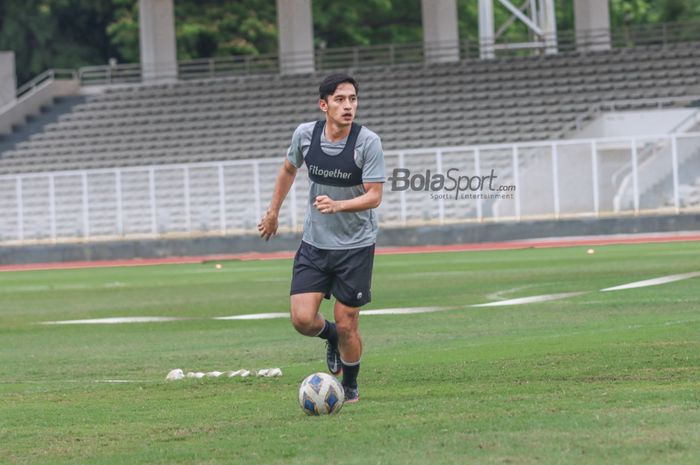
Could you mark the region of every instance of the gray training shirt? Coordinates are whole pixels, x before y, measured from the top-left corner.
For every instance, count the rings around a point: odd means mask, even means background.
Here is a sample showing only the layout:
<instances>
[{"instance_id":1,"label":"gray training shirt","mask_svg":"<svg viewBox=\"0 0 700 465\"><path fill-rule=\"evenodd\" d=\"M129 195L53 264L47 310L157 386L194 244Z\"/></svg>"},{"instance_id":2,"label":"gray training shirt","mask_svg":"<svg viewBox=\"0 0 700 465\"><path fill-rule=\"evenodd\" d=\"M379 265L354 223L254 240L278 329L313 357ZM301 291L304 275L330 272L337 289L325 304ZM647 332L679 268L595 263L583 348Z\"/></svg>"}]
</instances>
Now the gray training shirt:
<instances>
[{"instance_id":1,"label":"gray training shirt","mask_svg":"<svg viewBox=\"0 0 700 465\"><path fill-rule=\"evenodd\" d=\"M372 209L358 212L344 212L329 214L322 214L313 206L316 196L326 195L335 200L345 200L357 197L365 193L364 187L360 185L349 187L322 185L309 180L310 185L309 196L302 240L320 249L351 249L369 246L375 243L378 229L376 214ZM356 165L362 169L362 182L385 182L385 172L383 152L380 139L375 133L362 126L357 138L354 157ZM301 167L310 147L315 122L300 124L293 134L291 145L288 150L287 159L297 168ZM329 142L321 131L321 148L326 155L333 156L340 154L346 144L346 139L336 142Z\"/></svg>"}]
</instances>

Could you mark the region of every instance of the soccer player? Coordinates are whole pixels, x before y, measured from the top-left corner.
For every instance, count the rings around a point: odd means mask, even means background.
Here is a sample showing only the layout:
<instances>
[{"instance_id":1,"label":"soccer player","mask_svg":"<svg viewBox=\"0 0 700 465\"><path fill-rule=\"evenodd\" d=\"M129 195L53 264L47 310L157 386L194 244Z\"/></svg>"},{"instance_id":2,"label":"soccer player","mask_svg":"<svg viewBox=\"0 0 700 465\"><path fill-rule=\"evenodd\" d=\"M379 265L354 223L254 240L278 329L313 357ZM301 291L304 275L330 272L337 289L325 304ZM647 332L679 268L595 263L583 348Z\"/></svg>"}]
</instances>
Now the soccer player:
<instances>
[{"instance_id":1,"label":"soccer player","mask_svg":"<svg viewBox=\"0 0 700 465\"><path fill-rule=\"evenodd\" d=\"M371 278L378 225L374 209L380 205L385 174L383 152L380 139L374 132L354 122L358 105L358 83L346 74L334 74L325 78L319 88L319 107L326 117L321 120L302 124L295 130L286 158L277 178L269 208L258 226L262 238L268 240L277 232L279 211L300 167L306 162L310 184L309 199L301 243L294 260L290 302L291 321L296 331L307 336L316 336L326 340L326 358L329 371L336 376L342 371L346 403L359 401L357 380L362 352L362 343L358 323L360 307L371 301ZM335 297L334 322L327 321L318 311L323 298L330 299L331 294Z\"/></svg>"}]
</instances>

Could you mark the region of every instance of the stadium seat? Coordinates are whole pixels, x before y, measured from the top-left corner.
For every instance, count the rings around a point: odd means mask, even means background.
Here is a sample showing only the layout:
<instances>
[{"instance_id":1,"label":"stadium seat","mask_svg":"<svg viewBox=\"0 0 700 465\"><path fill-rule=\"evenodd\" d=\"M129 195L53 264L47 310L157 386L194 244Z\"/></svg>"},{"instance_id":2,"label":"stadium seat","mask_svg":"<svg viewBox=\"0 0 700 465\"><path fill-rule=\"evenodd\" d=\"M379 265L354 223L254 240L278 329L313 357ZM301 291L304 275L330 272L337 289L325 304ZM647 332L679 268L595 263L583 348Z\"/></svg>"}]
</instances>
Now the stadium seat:
<instances>
[{"instance_id":1,"label":"stadium seat","mask_svg":"<svg viewBox=\"0 0 700 465\"><path fill-rule=\"evenodd\" d=\"M688 95L700 85L697 64L700 59L700 48L695 42L662 47L649 46L583 54L572 53L538 57L513 57L426 66L415 64L359 69L354 73L361 85L359 119L381 135L385 150L440 146L541 140L565 134L577 118L599 102ZM295 125L320 117L314 94L322 73L293 76L255 76L190 80L158 85L134 84L104 89L102 93L91 95L52 122L0 153L0 174L242 159L253 157L283 157ZM644 108L646 104L629 103L629 108Z\"/></svg>"}]
</instances>

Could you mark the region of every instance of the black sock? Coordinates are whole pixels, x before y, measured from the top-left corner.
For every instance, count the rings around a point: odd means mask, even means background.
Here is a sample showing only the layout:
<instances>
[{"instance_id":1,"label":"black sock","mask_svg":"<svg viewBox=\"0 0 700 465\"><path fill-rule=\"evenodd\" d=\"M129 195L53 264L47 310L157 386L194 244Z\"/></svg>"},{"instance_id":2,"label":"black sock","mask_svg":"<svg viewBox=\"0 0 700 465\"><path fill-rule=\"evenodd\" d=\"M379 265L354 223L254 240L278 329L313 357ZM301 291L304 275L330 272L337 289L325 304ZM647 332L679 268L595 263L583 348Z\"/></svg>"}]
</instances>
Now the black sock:
<instances>
[{"instance_id":1,"label":"black sock","mask_svg":"<svg viewBox=\"0 0 700 465\"><path fill-rule=\"evenodd\" d=\"M325 324L323 330L317 335L321 338L327 340L333 344L337 344L337 332L335 323L330 322L327 320L325 320Z\"/></svg>"},{"instance_id":2,"label":"black sock","mask_svg":"<svg viewBox=\"0 0 700 465\"><path fill-rule=\"evenodd\" d=\"M341 359L343 371L343 380L342 382L343 386L347 386L353 388L357 388L357 377L359 373L360 367L360 363L359 361L351 365L347 365Z\"/></svg>"}]
</instances>

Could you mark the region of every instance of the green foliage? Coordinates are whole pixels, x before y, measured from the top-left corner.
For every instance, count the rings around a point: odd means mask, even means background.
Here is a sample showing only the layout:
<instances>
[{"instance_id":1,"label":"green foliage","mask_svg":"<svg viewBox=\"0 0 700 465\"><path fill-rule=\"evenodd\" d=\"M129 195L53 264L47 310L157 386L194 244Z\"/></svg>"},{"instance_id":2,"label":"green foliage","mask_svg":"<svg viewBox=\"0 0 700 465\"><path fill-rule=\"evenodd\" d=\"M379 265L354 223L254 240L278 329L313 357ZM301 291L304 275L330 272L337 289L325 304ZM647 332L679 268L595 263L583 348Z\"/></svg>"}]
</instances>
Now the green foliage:
<instances>
[{"instance_id":1,"label":"green foliage","mask_svg":"<svg viewBox=\"0 0 700 465\"><path fill-rule=\"evenodd\" d=\"M104 34L104 29L111 20L111 2L107 0L4 0L0 5L0 50L15 50L18 82L22 83L49 68L73 68L107 61L104 57L111 55L112 47L109 40Z\"/></svg>"},{"instance_id":2,"label":"green foliage","mask_svg":"<svg viewBox=\"0 0 700 465\"><path fill-rule=\"evenodd\" d=\"M176 2L176 29L178 52L178 58L182 60L207 57L249 54L255 55L275 52L277 48L276 2L262 2L254 0L245 0L234 2L222 2L209 0L197 2Z\"/></svg>"},{"instance_id":3,"label":"green foliage","mask_svg":"<svg viewBox=\"0 0 700 465\"><path fill-rule=\"evenodd\" d=\"M232 55L273 53L277 46L276 13L275 3L250 0L223 3L218 1L175 1L177 55L179 60ZM139 31L138 2L131 0L119 0L115 5L115 20L107 27L107 32L118 51L121 59L127 62L139 62Z\"/></svg>"},{"instance_id":4,"label":"green foliage","mask_svg":"<svg viewBox=\"0 0 700 465\"><path fill-rule=\"evenodd\" d=\"M420 42L422 40L421 5L420 0L370 0L359 2L340 2L336 0L315 0L311 3L313 8L314 34L316 45L331 48L338 47L379 44Z\"/></svg>"},{"instance_id":5,"label":"green foliage","mask_svg":"<svg viewBox=\"0 0 700 465\"><path fill-rule=\"evenodd\" d=\"M658 22L660 10L658 6L659 2L653 2L650 0L611 0L610 4L611 12L611 25L636 24L642 24Z\"/></svg>"},{"instance_id":6,"label":"green foliage","mask_svg":"<svg viewBox=\"0 0 700 465\"><path fill-rule=\"evenodd\" d=\"M660 16L661 21L665 22L686 21L690 19L697 18L700 16L700 3L696 0L667 0L661 4L661 12Z\"/></svg>"},{"instance_id":7,"label":"green foliage","mask_svg":"<svg viewBox=\"0 0 700 465\"><path fill-rule=\"evenodd\" d=\"M76 68L81 66L103 64L113 57L120 62L139 62L139 27L138 0L1 0L0 5L0 50L14 50L17 58L18 82L23 82L49 68ZM241 0L230 2L215 0L176 0L175 5L178 59L183 60L216 56L275 53L277 49L276 1L268 0ZM314 38L316 47L339 47L394 43L416 43L422 41L421 0L364 0L360 2L333 0L313 0ZM611 25L618 28L662 21L687 21L700 17L700 3L696 0L610 0ZM475 44L478 40L478 2L474 0L458 0L459 36ZM556 0L558 27L560 31L573 29L573 0ZM520 40L529 33L523 24L516 22L503 35L504 39ZM510 17L510 13L496 3L495 13L497 27Z\"/></svg>"},{"instance_id":8,"label":"green foliage","mask_svg":"<svg viewBox=\"0 0 700 465\"><path fill-rule=\"evenodd\" d=\"M115 8L114 13L114 18L105 31L118 53L120 60L127 62L138 62L140 54L139 49L139 33L138 10L138 2L134 0L116 0L114 3Z\"/></svg>"}]
</instances>

